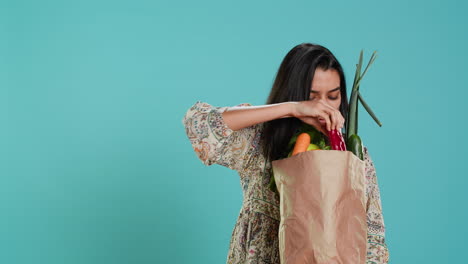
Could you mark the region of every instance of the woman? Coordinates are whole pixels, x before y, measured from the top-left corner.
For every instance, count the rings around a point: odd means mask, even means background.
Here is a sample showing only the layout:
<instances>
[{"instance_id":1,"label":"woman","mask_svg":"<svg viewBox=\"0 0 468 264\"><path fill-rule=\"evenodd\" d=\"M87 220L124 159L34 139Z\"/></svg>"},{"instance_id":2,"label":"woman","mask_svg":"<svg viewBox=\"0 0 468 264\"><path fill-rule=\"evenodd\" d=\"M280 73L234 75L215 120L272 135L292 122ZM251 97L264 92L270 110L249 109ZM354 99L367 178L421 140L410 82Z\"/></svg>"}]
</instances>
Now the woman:
<instances>
[{"instance_id":1,"label":"woman","mask_svg":"<svg viewBox=\"0 0 468 264\"><path fill-rule=\"evenodd\" d=\"M294 47L285 57L280 66L266 105L256 106L246 103L231 107L215 107L205 102L197 101L186 113L183 120L187 135L196 153L203 163L207 165L218 164L237 171L240 177L244 200L235 226L233 230L226 263L280 263L279 253L278 232L280 222L279 197L269 187L269 181L272 173L271 161L287 157L287 145L291 137L298 131L303 121L327 136L326 130L343 129L348 106L345 77L340 63L328 49L320 45L308 43L303 43ZM375 168L366 146L364 144L364 155L366 167L367 223L367 263L389 263L389 253L385 240L385 229L378 183Z\"/></svg>"}]
</instances>

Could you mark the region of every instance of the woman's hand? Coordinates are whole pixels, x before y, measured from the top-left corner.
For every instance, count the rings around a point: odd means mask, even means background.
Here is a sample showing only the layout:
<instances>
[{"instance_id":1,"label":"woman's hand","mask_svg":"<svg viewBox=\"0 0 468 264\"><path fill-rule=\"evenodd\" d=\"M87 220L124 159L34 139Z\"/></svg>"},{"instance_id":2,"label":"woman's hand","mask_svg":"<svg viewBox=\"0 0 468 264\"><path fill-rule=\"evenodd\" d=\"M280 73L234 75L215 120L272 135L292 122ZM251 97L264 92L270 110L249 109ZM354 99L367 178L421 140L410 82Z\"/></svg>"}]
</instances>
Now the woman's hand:
<instances>
[{"instance_id":1,"label":"woman's hand","mask_svg":"<svg viewBox=\"0 0 468 264\"><path fill-rule=\"evenodd\" d=\"M321 99L310 101L301 101L294 105L293 113L292 114L293 116L314 127L328 137L327 129L329 131L335 129L341 132L341 128L344 126L345 120L340 111L334 108Z\"/></svg>"}]
</instances>

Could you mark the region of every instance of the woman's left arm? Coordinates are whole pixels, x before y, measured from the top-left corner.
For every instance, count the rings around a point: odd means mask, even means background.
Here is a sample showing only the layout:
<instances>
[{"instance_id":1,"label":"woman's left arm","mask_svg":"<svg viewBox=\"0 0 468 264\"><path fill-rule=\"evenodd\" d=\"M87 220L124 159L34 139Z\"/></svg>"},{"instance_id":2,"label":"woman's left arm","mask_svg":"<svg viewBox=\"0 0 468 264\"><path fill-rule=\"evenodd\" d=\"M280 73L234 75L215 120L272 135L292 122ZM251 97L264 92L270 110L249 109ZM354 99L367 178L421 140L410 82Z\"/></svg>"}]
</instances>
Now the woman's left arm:
<instances>
[{"instance_id":1,"label":"woman's left arm","mask_svg":"<svg viewBox=\"0 0 468 264\"><path fill-rule=\"evenodd\" d=\"M367 258L366 263L371 264L377 263L378 264L385 264L389 262L389 251L385 239L385 227L379 187L375 167L366 147L364 147L364 158L366 166L366 186L367 202L366 206L367 216Z\"/></svg>"}]
</instances>

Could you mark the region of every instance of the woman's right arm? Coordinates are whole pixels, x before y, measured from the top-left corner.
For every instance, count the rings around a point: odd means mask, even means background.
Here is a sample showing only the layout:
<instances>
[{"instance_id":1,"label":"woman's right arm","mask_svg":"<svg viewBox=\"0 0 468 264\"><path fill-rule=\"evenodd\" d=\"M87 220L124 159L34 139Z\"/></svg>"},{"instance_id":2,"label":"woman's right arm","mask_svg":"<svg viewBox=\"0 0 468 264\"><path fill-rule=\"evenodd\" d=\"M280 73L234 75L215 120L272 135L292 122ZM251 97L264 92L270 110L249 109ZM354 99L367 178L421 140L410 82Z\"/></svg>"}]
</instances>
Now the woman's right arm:
<instances>
[{"instance_id":1,"label":"woman's right arm","mask_svg":"<svg viewBox=\"0 0 468 264\"><path fill-rule=\"evenodd\" d=\"M200 160L206 165L218 164L238 171L242 171L248 163L253 152L250 150L252 146L252 141L256 138L261 127L260 123L255 124L258 120L254 120L250 119L252 126L245 123L240 124L243 128L239 127L237 122L230 123L229 125L236 126L236 130L230 128L224 119L223 115L229 108L241 116L236 115L235 120L245 118L245 112L239 109L253 106L247 102L233 107L217 107L201 101L198 101L187 110L182 120L187 136L190 141L193 148Z\"/></svg>"},{"instance_id":2,"label":"woman's right arm","mask_svg":"<svg viewBox=\"0 0 468 264\"><path fill-rule=\"evenodd\" d=\"M320 116L324 118L329 122L331 120L324 109L329 107L317 100L313 102L304 101L302 102L285 102L281 103L257 106L253 106L247 103L232 107L216 107L204 102L198 101L191 107L187 111L182 121L185 127L186 133L195 151L204 164L209 165L216 163L239 171L243 169L249 159L249 151L250 143L254 138L260 129L260 124L275 119L291 117L296 117L309 124L313 125L324 134L323 129L315 117Z\"/></svg>"},{"instance_id":3,"label":"woman's right arm","mask_svg":"<svg viewBox=\"0 0 468 264\"><path fill-rule=\"evenodd\" d=\"M303 122L313 126L327 136L327 130L340 129L344 126L345 119L341 115L340 111L327 104L324 100L315 100L313 101L304 101L294 102L294 101L265 105L241 107L229 107L221 114L226 124L233 130L237 130L271 120L290 117L295 117L299 119ZM318 118L324 119L327 125L322 125L318 120Z\"/></svg>"},{"instance_id":4,"label":"woman's right arm","mask_svg":"<svg viewBox=\"0 0 468 264\"><path fill-rule=\"evenodd\" d=\"M234 130L234 131L254 125L272 120L289 117L293 117L295 106L298 102L286 102L282 103L272 104L266 105L254 106L234 107L230 107L225 110L222 114L224 120L230 129Z\"/></svg>"}]
</instances>

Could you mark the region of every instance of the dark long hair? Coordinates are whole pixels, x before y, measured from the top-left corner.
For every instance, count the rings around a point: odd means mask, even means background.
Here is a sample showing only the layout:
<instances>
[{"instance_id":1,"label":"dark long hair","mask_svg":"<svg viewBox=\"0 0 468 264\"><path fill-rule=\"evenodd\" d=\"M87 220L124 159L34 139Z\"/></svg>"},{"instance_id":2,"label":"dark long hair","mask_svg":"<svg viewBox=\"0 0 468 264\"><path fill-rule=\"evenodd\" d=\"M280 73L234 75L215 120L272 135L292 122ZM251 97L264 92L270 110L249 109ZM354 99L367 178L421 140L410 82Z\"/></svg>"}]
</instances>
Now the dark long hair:
<instances>
[{"instance_id":1,"label":"dark long hair","mask_svg":"<svg viewBox=\"0 0 468 264\"><path fill-rule=\"evenodd\" d=\"M316 68L320 68L324 70L333 69L337 71L340 77L341 97L340 112L345 119L347 118L348 104L345 76L340 63L328 49L320 45L311 43L303 43L296 46L287 53L279 68L266 104L272 104L293 101L304 101L309 100L311 86ZM272 120L264 123L262 136L261 147L264 156L271 161L283 158L287 156L287 146L291 137L296 133L302 123L300 119L292 117Z\"/></svg>"}]
</instances>

